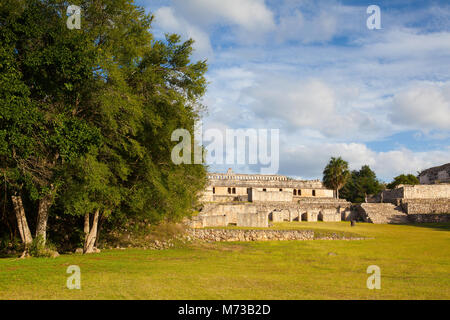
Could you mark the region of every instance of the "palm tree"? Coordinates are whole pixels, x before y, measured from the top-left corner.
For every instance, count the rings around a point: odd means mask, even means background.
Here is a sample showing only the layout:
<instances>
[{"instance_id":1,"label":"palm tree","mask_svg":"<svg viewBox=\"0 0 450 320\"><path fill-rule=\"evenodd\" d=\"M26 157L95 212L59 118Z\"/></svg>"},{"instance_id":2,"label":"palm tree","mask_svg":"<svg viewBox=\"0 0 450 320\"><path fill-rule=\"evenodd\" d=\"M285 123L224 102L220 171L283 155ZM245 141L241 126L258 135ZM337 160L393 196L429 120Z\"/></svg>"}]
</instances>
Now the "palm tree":
<instances>
[{"instance_id":1,"label":"palm tree","mask_svg":"<svg viewBox=\"0 0 450 320\"><path fill-rule=\"evenodd\" d=\"M336 191L336 198L339 198L339 190L345 185L347 181L350 176L350 173L348 169L348 162L339 157L338 158L332 157L330 161L323 171L323 182L326 187L332 189Z\"/></svg>"}]
</instances>

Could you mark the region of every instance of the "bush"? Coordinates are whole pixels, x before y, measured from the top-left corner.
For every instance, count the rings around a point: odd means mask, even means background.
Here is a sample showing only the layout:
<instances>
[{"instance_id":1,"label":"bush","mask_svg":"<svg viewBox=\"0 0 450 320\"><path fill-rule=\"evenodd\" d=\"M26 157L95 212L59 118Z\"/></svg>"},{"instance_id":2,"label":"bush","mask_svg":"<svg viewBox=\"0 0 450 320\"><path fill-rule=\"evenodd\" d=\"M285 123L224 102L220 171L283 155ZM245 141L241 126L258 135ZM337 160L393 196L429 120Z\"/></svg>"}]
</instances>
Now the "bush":
<instances>
[{"instance_id":1,"label":"bush","mask_svg":"<svg viewBox=\"0 0 450 320\"><path fill-rule=\"evenodd\" d=\"M57 251L56 250L56 246L50 242L48 240L44 246L44 239L40 236L34 239L28 251L29 254L34 257L55 257L59 255Z\"/></svg>"}]
</instances>

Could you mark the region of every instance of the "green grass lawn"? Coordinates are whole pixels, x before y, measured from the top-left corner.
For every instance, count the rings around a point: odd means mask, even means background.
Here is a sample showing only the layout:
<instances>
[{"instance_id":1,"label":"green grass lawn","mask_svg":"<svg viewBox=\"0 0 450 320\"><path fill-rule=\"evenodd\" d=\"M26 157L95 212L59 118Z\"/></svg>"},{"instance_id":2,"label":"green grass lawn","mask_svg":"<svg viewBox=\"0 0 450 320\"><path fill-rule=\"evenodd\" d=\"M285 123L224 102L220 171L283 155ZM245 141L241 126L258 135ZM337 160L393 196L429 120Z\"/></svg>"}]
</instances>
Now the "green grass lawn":
<instances>
[{"instance_id":1,"label":"green grass lawn","mask_svg":"<svg viewBox=\"0 0 450 320\"><path fill-rule=\"evenodd\" d=\"M274 228L302 228L356 233L370 238L356 241L329 241L325 240L240 243L189 244L183 247L161 251L133 249L121 250L106 250L99 254L85 255L63 255L55 259L47 258L16 259L10 258L0 259L0 299L450 299L450 224L396 225L379 225L360 223L352 229L348 222L327 223L323 222L293 222L276 224ZM81 269L81 290L70 290L66 288L66 270L69 265L78 265ZM369 265L378 265L381 269L381 290L369 290L366 286L367 277L366 270Z\"/></svg>"}]
</instances>

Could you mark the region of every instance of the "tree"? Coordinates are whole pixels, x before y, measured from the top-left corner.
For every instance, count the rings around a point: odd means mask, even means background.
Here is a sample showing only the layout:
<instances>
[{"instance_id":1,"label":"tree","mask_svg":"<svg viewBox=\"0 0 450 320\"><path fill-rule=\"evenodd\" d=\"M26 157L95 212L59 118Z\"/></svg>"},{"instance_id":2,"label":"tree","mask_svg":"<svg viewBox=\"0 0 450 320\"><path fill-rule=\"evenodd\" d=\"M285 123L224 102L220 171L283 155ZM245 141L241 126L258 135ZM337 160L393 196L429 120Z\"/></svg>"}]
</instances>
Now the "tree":
<instances>
[{"instance_id":1,"label":"tree","mask_svg":"<svg viewBox=\"0 0 450 320\"><path fill-rule=\"evenodd\" d=\"M408 175L402 174L400 175L395 177L393 181L387 185L388 190L389 189L393 189L397 187L397 186L401 184L408 185L416 185L420 183L418 178L412 174L406 174Z\"/></svg>"},{"instance_id":2,"label":"tree","mask_svg":"<svg viewBox=\"0 0 450 320\"><path fill-rule=\"evenodd\" d=\"M57 1L23 1L17 0L4 3L0 6L0 41L1 45L0 80L0 135L1 139L0 154L4 181L8 186L16 212L18 226L23 229L21 233L26 252L31 239L22 199L25 194L33 201L38 201L36 216L37 222L35 236L41 248L45 247L48 217L58 189L62 182L59 177L64 162L69 162L88 151L90 146L98 143L97 128L88 125L84 119L76 115L76 109L81 101L87 101L90 85L94 77L91 67L96 58L92 53L89 39L82 33L70 33L61 17L64 11Z\"/></svg>"},{"instance_id":3,"label":"tree","mask_svg":"<svg viewBox=\"0 0 450 320\"><path fill-rule=\"evenodd\" d=\"M383 184L379 182L374 171L372 171L368 165L363 165L359 171L355 170L351 172L351 177L342 189L341 195L348 201L355 203L361 203L367 201L367 196L377 194L383 190L384 188Z\"/></svg>"},{"instance_id":4,"label":"tree","mask_svg":"<svg viewBox=\"0 0 450 320\"><path fill-rule=\"evenodd\" d=\"M200 118L203 107L200 101L206 89L206 61L190 62L193 40L181 42L178 35L167 35L166 41L154 41L149 29L153 17L129 0L75 1L83 8L82 30L69 30L66 25L66 0L12 0L0 4L0 161L1 176L16 210L16 220L24 243L28 246L31 236L27 220L37 221L35 237L42 239L45 245L48 218L56 201L59 205L52 212L63 218L67 214L85 217L85 252L91 252L99 231L97 225L101 217L144 218L156 223L162 220L178 220L189 214L206 182L206 168L202 165L176 165L170 161L171 148L176 144L170 140L171 132L178 128L185 128L193 134L195 121ZM26 215L22 197L33 202Z\"/></svg>"},{"instance_id":5,"label":"tree","mask_svg":"<svg viewBox=\"0 0 450 320\"><path fill-rule=\"evenodd\" d=\"M339 198L339 191L345 184L350 176L348 168L348 163L340 157L336 158L332 157L330 161L325 168L323 172L323 182L325 186L336 191L336 198Z\"/></svg>"}]
</instances>

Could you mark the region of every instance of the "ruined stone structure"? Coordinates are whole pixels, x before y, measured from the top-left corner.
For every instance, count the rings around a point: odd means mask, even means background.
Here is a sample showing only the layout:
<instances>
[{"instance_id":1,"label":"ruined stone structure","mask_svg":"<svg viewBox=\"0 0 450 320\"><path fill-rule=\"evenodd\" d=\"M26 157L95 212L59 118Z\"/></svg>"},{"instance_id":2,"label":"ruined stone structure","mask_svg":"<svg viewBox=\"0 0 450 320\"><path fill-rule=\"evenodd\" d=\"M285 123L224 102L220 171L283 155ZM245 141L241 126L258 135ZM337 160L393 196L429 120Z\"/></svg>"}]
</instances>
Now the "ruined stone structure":
<instances>
[{"instance_id":1,"label":"ruined stone structure","mask_svg":"<svg viewBox=\"0 0 450 320\"><path fill-rule=\"evenodd\" d=\"M263 175L235 174L230 168L227 173L212 173L208 175L209 183L202 196L203 207L200 213L191 220L191 227L207 227L232 225L250 227L268 227L269 220L274 222L287 221L339 221L350 218L350 203L344 200L334 198L334 191L324 187L319 180L296 180L280 175Z\"/></svg>"},{"instance_id":2,"label":"ruined stone structure","mask_svg":"<svg viewBox=\"0 0 450 320\"><path fill-rule=\"evenodd\" d=\"M396 223L419 222L445 222L450 221L450 184L425 184L423 185L399 185L396 189L385 190L377 197L382 203L368 203L360 205L358 209L361 218L366 221L376 223Z\"/></svg>"},{"instance_id":3,"label":"ruined stone structure","mask_svg":"<svg viewBox=\"0 0 450 320\"><path fill-rule=\"evenodd\" d=\"M361 237L335 233L326 233L326 234L315 232L312 230L285 230L263 229L241 230L243 229L188 229L188 235L190 239L201 240L209 242L228 241L272 241L295 240L364 240L365 238Z\"/></svg>"},{"instance_id":4,"label":"ruined stone structure","mask_svg":"<svg viewBox=\"0 0 450 320\"><path fill-rule=\"evenodd\" d=\"M232 225L247 227L259 227L264 228L269 226L269 221L275 222L290 221L336 221L356 219L374 223L449 222L450 218L450 163L442 166L424 170L420 175L421 185L401 185L391 190L386 190L370 199L370 203L352 206L348 201L334 198L334 191L325 188L319 180L297 180L279 175L264 175L234 174L230 168L227 173L212 173L208 175L209 183L201 198L203 206L198 215L191 219L188 223L194 228L227 226Z\"/></svg>"},{"instance_id":5,"label":"ruined stone structure","mask_svg":"<svg viewBox=\"0 0 450 320\"><path fill-rule=\"evenodd\" d=\"M450 183L450 163L448 163L443 165L435 167L430 168L422 171L419 175L419 180L421 184L429 184L446 183Z\"/></svg>"}]
</instances>

